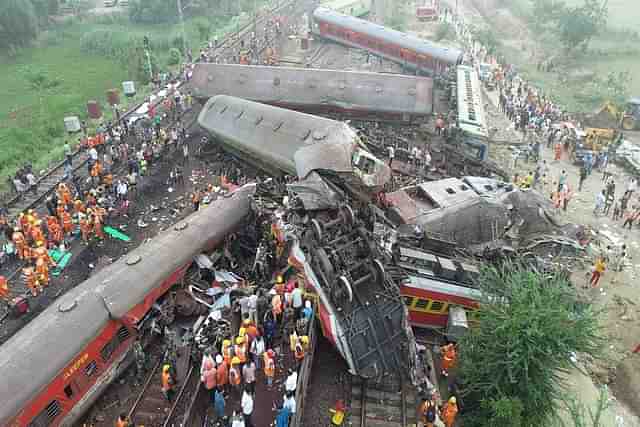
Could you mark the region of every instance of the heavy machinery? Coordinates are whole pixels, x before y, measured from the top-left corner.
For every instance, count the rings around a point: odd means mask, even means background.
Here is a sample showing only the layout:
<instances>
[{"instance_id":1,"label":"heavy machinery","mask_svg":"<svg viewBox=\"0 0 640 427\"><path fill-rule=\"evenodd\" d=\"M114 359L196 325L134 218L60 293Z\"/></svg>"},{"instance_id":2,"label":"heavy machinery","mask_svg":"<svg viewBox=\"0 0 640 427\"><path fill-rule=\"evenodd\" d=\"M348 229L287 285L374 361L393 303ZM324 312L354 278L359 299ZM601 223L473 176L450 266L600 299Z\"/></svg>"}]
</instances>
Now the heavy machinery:
<instances>
[{"instance_id":1,"label":"heavy machinery","mask_svg":"<svg viewBox=\"0 0 640 427\"><path fill-rule=\"evenodd\" d=\"M627 101L624 112L622 116L620 123L621 128L625 130L637 130L640 126L640 98L632 98Z\"/></svg>"}]
</instances>

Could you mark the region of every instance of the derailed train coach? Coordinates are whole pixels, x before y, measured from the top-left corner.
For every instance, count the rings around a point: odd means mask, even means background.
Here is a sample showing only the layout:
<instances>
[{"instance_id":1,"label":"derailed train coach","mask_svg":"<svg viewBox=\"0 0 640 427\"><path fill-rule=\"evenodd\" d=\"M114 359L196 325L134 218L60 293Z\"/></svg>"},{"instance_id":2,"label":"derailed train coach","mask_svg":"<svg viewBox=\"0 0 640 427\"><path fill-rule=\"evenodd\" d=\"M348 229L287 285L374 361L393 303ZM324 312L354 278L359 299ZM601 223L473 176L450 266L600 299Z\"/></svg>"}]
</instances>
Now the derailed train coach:
<instances>
[{"instance_id":1,"label":"derailed train coach","mask_svg":"<svg viewBox=\"0 0 640 427\"><path fill-rule=\"evenodd\" d=\"M214 248L230 233L238 229L251 212L250 197L254 187L247 186L199 211L102 270L61 297L0 347L0 374L3 392L0 402L0 425L13 427L72 426L106 388L128 365L128 356L142 323L154 314L154 305L160 301L171 287L182 279L194 256Z\"/></svg>"},{"instance_id":2,"label":"derailed train coach","mask_svg":"<svg viewBox=\"0 0 640 427\"><path fill-rule=\"evenodd\" d=\"M349 46L366 50L374 54L396 62L408 68L416 70L430 76L435 76L442 73L449 67L454 67L462 63L464 53L458 49L442 46L411 35L323 7L317 7L313 13L312 31L325 39Z\"/></svg>"},{"instance_id":3,"label":"derailed train coach","mask_svg":"<svg viewBox=\"0 0 640 427\"><path fill-rule=\"evenodd\" d=\"M420 77L392 74L321 69L201 63L196 64L191 81L194 96L200 99L207 99L216 95L228 95L312 114L328 115L333 114L352 119L408 123L422 123L433 113L433 79L426 77Z\"/></svg>"},{"instance_id":4,"label":"derailed train coach","mask_svg":"<svg viewBox=\"0 0 640 427\"><path fill-rule=\"evenodd\" d=\"M327 171L338 176L354 191L372 193L382 190L391 178L391 172L388 166L366 150L356 132L345 123L223 95L218 95L210 99L199 114L198 121L202 127L224 145L226 149L259 168L275 176L290 175L305 179L314 171Z\"/></svg>"}]
</instances>

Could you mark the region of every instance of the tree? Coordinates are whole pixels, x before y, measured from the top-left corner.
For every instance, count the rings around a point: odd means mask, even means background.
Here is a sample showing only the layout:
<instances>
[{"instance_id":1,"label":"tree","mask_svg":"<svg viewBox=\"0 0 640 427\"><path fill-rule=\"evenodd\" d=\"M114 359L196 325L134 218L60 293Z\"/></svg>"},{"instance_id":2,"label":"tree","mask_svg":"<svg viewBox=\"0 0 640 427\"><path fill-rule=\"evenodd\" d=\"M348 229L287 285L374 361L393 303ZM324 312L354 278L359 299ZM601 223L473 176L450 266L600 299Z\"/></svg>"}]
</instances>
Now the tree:
<instances>
[{"instance_id":1,"label":"tree","mask_svg":"<svg viewBox=\"0 0 640 427\"><path fill-rule=\"evenodd\" d=\"M600 4L600 0L584 0L583 6L567 8L563 11L558 20L558 32L560 39L567 51L571 51L580 48L585 51L591 39L599 33L600 29L606 25L608 13L607 0Z\"/></svg>"},{"instance_id":2,"label":"tree","mask_svg":"<svg viewBox=\"0 0 640 427\"><path fill-rule=\"evenodd\" d=\"M12 55L20 48L29 45L37 36L39 31L38 24L38 19L33 4L30 0L4 0L0 2L0 49L7 51Z\"/></svg>"},{"instance_id":3,"label":"tree","mask_svg":"<svg viewBox=\"0 0 640 427\"><path fill-rule=\"evenodd\" d=\"M129 3L129 16L132 22L141 23L157 23L176 22L178 16L177 9L177 3L173 0L131 0Z\"/></svg>"},{"instance_id":4,"label":"tree","mask_svg":"<svg viewBox=\"0 0 640 427\"><path fill-rule=\"evenodd\" d=\"M546 33L548 29L556 27L560 18L565 10L565 3L559 0L531 0L531 6L529 18L533 32L539 36L541 36Z\"/></svg>"},{"instance_id":5,"label":"tree","mask_svg":"<svg viewBox=\"0 0 640 427\"><path fill-rule=\"evenodd\" d=\"M544 425L554 417L563 391L563 385L560 375L572 366L571 355L575 353L585 353L597 357L603 341L599 334L598 315L589 307L578 302L576 295L565 277L560 275L544 276L519 265L510 264L499 269L490 268L484 269L478 283L484 296L478 315L478 324L460 342L460 372L463 382L461 389L466 404L464 422L465 426L495 426L492 421L499 413L500 406L486 404L487 400L520 402L523 410L509 409L514 413L521 413L521 427L530 427Z\"/></svg>"},{"instance_id":6,"label":"tree","mask_svg":"<svg viewBox=\"0 0 640 427\"><path fill-rule=\"evenodd\" d=\"M208 41L211 33L212 26L210 21L206 18L200 17L195 20L195 24L201 41Z\"/></svg>"}]
</instances>

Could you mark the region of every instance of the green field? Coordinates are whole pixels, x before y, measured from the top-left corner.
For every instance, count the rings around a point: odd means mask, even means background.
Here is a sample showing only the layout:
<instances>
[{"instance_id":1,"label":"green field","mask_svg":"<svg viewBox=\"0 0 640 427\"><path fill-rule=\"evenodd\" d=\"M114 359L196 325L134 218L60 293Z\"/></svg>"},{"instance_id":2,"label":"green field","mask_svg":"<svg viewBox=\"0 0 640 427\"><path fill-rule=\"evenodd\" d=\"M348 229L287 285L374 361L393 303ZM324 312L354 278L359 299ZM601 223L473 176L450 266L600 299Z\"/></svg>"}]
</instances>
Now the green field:
<instances>
[{"instance_id":1,"label":"green field","mask_svg":"<svg viewBox=\"0 0 640 427\"><path fill-rule=\"evenodd\" d=\"M86 104L90 99L100 102L106 118L111 117L106 100L106 90L113 88L122 89L122 82L135 79L128 69L115 60L99 55L89 55L81 51L81 37L88 31L105 29L134 36L148 35L153 44L156 40L165 40L182 33L179 25L132 25L126 18L112 19L98 17L79 22L62 24L43 34L33 47L21 50L16 58L7 58L0 55L0 73L4 80L0 88L0 191L6 189L6 178L25 162L30 160L38 171L62 158L62 146L65 140L63 118L68 115L76 115L86 119ZM34 71L45 72L48 77L58 82L57 86L42 92L33 89L27 78ZM186 20L187 40L196 57L201 44L194 20ZM239 17L228 18L212 30L220 38L240 25ZM169 54L167 45L153 50L161 69L166 70ZM142 100L148 89L137 82L138 95L132 100L121 98L129 103ZM43 136L43 131L48 125L55 128L52 132L56 137Z\"/></svg>"},{"instance_id":2,"label":"green field","mask_svg":"<svg viewBox=\"0 0 640 427\"><path fill-rule=\"evenodd\" d=\"M499 50L510 62L514 63L524 76L535 83L570 111L579 112L592 112L612 96L601 83L610 72L619 72L628 71L633 79L627 86L627 96L640 96L640 7L636 0L609 0L609 11L608 28L591 42L586 53L575 53L569 56L562 50L560 43L552 38L544 44L540 42L536 58L553 58L558 67L554 72L548 73L538 71L531 52L531 44L520 39L516 39L520 34L497 33L503 42ZM509 5L513 8L513 12L520 16L527 15L522 11L525 4L520 0L513 0ZM584 0L566 0L568 5L580 5Z\"/></svg>"}]
</instances>

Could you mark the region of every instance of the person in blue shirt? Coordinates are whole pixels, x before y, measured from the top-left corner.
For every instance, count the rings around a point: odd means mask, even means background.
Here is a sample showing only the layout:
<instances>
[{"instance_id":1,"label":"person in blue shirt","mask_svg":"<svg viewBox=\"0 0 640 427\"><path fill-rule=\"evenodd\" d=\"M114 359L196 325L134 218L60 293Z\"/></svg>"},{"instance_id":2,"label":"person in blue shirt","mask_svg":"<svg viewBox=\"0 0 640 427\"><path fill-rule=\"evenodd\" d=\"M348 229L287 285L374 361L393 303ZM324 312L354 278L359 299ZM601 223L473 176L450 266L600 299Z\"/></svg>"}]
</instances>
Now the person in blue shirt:
<instances>
[{"instance_id":1,"label":"person in blue shirt","mask_svg":"<svg viewBox=\"0 0 640 427\"><path fill-rule=\"evenodd\" d=\"M290 415L291 414L289 408L285 407L281 407L278 412L278 413L276 417L276 427L288 427Z\"/></svg>"},{"instance_id":2,"label":"person in blue shirt","mask_svg":"<svg viewBox=\"0 0 640 427\"><path fill-rule=\"evenodd\" d=\"M213 401L214 399L214 408L216 415L217 419L220 420L225 414L225 402L224 397L222 391L220 387L219 387L215 390Z\"/></svg>"},{"instance_id":3,"label":"person in blue shirt","mask_svg":"<svg viewBox=\"0 0 640 427\"><path fill-rule=\"evenodd\" d=\"M311 319L313 312L312 304L311 301L307 300L305 302L305 308L302 310L303 316L306 319Z\"/></svg>"}]
</instances>

